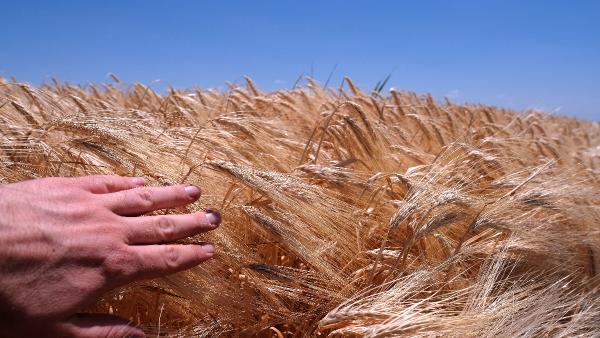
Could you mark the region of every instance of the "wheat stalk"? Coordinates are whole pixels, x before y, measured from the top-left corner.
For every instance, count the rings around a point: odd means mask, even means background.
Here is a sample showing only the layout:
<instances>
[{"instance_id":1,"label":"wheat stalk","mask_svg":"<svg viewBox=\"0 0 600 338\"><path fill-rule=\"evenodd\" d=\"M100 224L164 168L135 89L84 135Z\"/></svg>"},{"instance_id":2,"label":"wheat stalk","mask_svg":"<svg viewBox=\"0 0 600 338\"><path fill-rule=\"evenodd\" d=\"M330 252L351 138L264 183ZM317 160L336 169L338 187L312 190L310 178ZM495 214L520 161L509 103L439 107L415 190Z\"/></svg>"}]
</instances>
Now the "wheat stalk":
<instances>
[{"instance_id":1,"label":"wheat stalk","mask_svg":"<svg viewBox=\"0 0 600 338\"><path fill-rule=\"evenodd\" d=\"M389 96L361 91L348 77L344 79L351 93L323 88L310 78L306 87L296 86L293 90L265 93L246 77L246 89L231 84L229 91L171 89L164 95L138 83L123 91L112 85L80 87L58 82L38 88L0 78L0 178L3 183L51 175L70 176L102 173L145 176L150 184L188 182L202 186L205 194L199 203L180 212L221 206L224 224L210 236L218 251L217 258L188 271L156 280L139 282L104 296L91 311L111 312L140 323L150 334L167 333L173 336L440 336L590 336L600 332L599 258L600 246L600 124L534 112L519 112L476 104L437 103L432 97L392 90Z\"/></svg>"}]
</instances>

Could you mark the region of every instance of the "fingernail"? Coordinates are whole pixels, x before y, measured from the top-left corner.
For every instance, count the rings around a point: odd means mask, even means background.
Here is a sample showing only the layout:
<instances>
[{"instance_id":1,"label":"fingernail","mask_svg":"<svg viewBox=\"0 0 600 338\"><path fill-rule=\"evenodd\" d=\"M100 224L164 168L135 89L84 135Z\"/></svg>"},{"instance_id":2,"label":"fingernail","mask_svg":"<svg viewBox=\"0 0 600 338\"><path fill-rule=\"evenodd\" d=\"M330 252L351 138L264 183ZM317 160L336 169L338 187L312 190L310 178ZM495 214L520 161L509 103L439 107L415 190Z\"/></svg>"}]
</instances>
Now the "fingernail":
<instances>
[{"instance_id":1,"label":"fingernail","mask_svg":"<svg viewBox=\"0 0 600 338\"><path fill-rule=\"evenodd\" d=\"M201 189L193 185L189 185L184 188L189 197L194 198L194 199L199 197L201 193Z\"/></svg>"},{"instance_id":2,"label":"fingernail","mask_svg":"<svg viewBox=\"0 0 600 338\"><path fill-rule=\"evenodd\" d=\"M134 185L140 187L145 185L145 179L141 177L134 177L132 181Z\"/></svg>"},{"instance_id":3,"label":"fingernail","mask_svg":"<svg viewBox=\"0 0 600 338\"><path fill-rule=\"evenodd\" d=\"M214 246L211 244L202 244L201 246L202 250L206 255L211 256L214 254L215 250Z\"/></svg>"},{"instance_id":4,"label":"fingernail","mask_svg":"<svg viewBox=\"0 0 600 338\"><path fill-rule=\"evenodd\" d=\"M221 222L221 215L219 211L209 209L204 213L206 213L205 216L210 223L215 226L219 225Z\"/></svg>"}]
</instances>

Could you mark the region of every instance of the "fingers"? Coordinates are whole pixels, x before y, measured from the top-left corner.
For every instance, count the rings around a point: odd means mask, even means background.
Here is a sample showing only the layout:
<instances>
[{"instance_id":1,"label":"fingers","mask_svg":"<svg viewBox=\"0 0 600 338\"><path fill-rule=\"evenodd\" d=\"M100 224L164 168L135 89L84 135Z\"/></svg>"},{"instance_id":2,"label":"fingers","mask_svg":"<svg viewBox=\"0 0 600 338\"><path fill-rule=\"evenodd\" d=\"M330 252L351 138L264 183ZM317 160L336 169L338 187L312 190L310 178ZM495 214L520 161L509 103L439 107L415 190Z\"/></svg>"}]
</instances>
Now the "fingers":
<instances>
[{"instance_id":1,"label":"fingers","mask_svg":"<svg viewBox=\"0 0 600 338\"><path fill-rule=\"evenodd\" d=\"M201 192L198 187L191 185L176 185L165 187L146 187L121 191L110 194L102 195L104 205L117 214L122 215L138 215L161 209L170 208L186 205L195 201L200 197Z\"/></svg>"},{"instance_id":2,"label":"fingers","mask_svg":"<svg viewBox=\"0 0 600 338\"><path fill-rule=\"evenodd\" d=\"M95 175L91 176L71 177L66 179L83 189L96 194L103 194L121 191L131 189L138 187L144 186L145 180L140 177L126 177L111 175Z\"/></svg>"},{"instance_id":3,"label":"fingers","mask_svg":"<svg viewBox=\"0 0 600 338\"><path fill-rule=\"evenodd\" d=\"M137 260L136 264L130 264L129 271L126 268L125 282L133 280L151 278L162 276L191 268L210 258L214 255L214 247L210 244L190 244L188 245L170 244L168 245L153 245L129 246L128 249L132 256ZM135 266L134 270L130 270L132 266Z\"/></svg>"},{"instance_id":4,"label":"fingers","mask_svg":"<svg viewBox=\"0 0 600 338\"><path fill-rule=\"evenodd\" d=\"M199 212L190 214L135 217L127 220L129 224L127 234L127 240L128 244L148 244L165 243L195 235L201 232L209 231L214 229L221 223L221 214L217 211L209 210L206 212Z\"/></svg>"},{"instance_id":5,"label":"fingers","mask_svg":"<svg viewBox=\"0 0 600 338\"><path fill-rule=\"evenodd\" d=\"M135 326L130 322L122 318L110 315L102 314L77 314L58 324L55 337L99 338L108 337L110 338L135 337L146 337L143 331L139 328Z\"/></svg>"}]
</instances>

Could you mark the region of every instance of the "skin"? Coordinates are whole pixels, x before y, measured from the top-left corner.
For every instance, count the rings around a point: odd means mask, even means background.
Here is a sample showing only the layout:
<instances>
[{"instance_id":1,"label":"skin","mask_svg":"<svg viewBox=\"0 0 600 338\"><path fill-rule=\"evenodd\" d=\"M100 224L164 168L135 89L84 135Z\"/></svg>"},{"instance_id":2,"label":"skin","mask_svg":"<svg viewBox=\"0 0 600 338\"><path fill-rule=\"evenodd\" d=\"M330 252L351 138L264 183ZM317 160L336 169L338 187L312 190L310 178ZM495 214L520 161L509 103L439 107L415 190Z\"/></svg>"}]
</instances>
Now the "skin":
<instances>
[{"instance_id":1,"label":"skin","mask_svg":"<svg viewBox=\"0 0 600 338\"><path fill-rule=\"evenodd\" d=\"M44 178L0 186L0 337L144 337L143 331L120 318L102 314L80 314L82 310L96 301L103 293L136 280L162 276L193 267L213 256L215 248L209 244L187 245L170 242L215 229L220 222L220 214L214 211L175 215L143 216L152 211L182 206L195 202L200 196L200 189L190 185L179 185L164 187L146 187L142 178L111 176L88 176L73 178Z\"/></svg>"}]
</instances>

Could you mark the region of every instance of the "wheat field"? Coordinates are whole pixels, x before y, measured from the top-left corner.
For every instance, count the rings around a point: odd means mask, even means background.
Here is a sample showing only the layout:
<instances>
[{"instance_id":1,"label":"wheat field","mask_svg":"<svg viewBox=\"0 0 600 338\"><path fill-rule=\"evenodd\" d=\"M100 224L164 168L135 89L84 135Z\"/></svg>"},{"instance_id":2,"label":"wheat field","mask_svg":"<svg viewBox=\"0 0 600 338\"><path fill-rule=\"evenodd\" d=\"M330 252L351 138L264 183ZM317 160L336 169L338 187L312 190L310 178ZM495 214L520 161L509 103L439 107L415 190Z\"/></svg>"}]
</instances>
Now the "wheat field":
<instances>
[{"instance_id":1,"label":"wheat field","mask_svg":"<svg viewBox=\"0 0 600 338\"><path fill-rule=\"evenodd\" d=\"M117 314L142 326L150 336L211 337L388 337L577 337L600 336L600 124L532 111L519 112L478 104L458 104L408 92L361 91L347 77L341 88L325 88L312 80L291 90L263 92L248 78L243 86L229 83L226 91L190 89L158 93L143 84L126 85L114 76L110 84L70 85L59 81L38 87L0 78L0 182L5 183L38 177L107 174L144 176L151 185L190 183L203 187L203 197L195 205L168 212L187 212L215 207L223 213L223 223L217 231L187 240L213 242L217 250L216 258L188 271L153 280L141 281L105 295L90 311Z\"/></svg>"}]
</instances>

